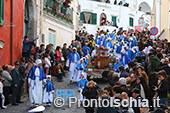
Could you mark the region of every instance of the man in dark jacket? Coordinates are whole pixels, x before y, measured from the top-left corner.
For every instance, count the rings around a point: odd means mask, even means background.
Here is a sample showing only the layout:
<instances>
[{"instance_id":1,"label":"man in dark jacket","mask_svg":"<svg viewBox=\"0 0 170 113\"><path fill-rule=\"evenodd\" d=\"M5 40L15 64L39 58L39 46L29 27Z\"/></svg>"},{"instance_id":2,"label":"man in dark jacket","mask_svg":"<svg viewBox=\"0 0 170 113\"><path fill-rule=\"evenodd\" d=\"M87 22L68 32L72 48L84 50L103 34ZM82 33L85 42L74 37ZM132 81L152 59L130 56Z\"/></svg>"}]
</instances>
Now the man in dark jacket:
<instances>
[{"instance_id":1,"label":"man in dark jacket","mask_svg":"<svg viewBox=\"0 0 170 113\"><path fill-rule=\"evenodd\" d=\"M119 71L121 74L120 73L120 78L122 77L126 77L124 78L128 77L128 73L124 70L124 66L122 65L120 66L119 67Z\"/></svg>"},{"instance_id":2,"label":"man in dark jacket","mask_svg":"<svg viewBox=\"0 0 170 113\"><path fill-rule=\"evenodd\" d=\"M18 98L17 103L23 103L23 101L21 101L21 93L24 82L26 74L25 73L26 69L25 68L25 62L26 62L25 58L21 58L21 66L19 67L19 71L20 75L19 80L18 92L18 96L17 94Z\"/></svg>"},{"instance_id":3,"label":"man in dark jacket","mask_svg":"<svg viewBox=\"0 0 170 113\"><path fill-rule=\"evenodd\" d=\"M20 65L19 61L17 61L13 64L15 64L15 68L11 71L12 77L12 105L18 105L17 100L19 100L17 95L18 95L19 80L20 76L19 69Z\"/></svg>"},{"instance_id":4,"label":"man in dark jacket","mask_svg":"<svg viewBox=\"0 0 170 113\"><path fill-rule=\"evenodd\" d=\"M70 53L68 49L67 51L67 43L64 43L63 46L62 50L62 54L64 58L65 61L67 61L67 57L69 54Z\"/></svg>"},{"instance_id":5,"label":"man in dark jacket","mask_svg":"<svg viewBox=\"0 0 170 113\"><path fill-rule=\"evenodd\" d=\"M132 92L132 96L135 100L136 98L137 103L141 102L143 98L142 97L140 94L140 90L137 88L135 88ZM135 103L134 104L133 102L132 107L135 113L140 113L140 106L138 105L134 105ZM136 106L138 107L133 107Z\"/></svg>"}]
</instances>

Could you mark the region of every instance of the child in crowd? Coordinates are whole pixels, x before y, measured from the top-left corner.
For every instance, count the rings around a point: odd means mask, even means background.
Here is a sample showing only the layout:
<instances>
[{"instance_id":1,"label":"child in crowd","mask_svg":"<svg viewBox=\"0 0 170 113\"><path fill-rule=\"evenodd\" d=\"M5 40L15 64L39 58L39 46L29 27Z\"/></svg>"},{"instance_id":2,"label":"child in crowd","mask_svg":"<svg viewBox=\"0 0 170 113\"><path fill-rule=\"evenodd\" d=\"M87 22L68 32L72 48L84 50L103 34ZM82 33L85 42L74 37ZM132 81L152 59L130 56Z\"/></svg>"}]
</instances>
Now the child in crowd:
<instances>
[{"instance_id":1,"label":"child in crowd","mask_svg":"<svg viewBox=\"0 0 170 113\"><path fill-rule=\"evenodd\" d=\"M88 82L88 80L84 77L85 75L85 73L82 73L81 75L81 79L78 83L77 86L79 87L80 95L80 101L83 101L84 97L83 98L82 92L84 88Z\"/></svg>"},{"instance_id":2,"label":"child in crowd","mask_svg":"<svg viewBox=\"0 0 170 113\"><path fill-rule=\"evenodd\" d=\"M44 88L44 95L43 102L47 104L49 107L53 101L53 99L54 89L55 89L51 80L51 75L47 75L47 84Z\"/></svg>"},{"instance_id":3,"label":"child in crowd","mask_svg":"<svg viewBox=\"0 0 170 113\"><path fill-rule=\"evenodd\" d=\"M58 81L58 82L62 82L63 80L63 76L65 76L64 70L63 69L61 65L58 61L56 61L56 65L53 69L52 75L57 77Z\"/></svg>"},{"instance_id":4,"label":"child in crowd","mask_svg":"<svg viewBox=\"0 0 170 113\"><path fill-rule=\"evenodd\" d=\"M44 57L45 66L44 67L46 77L47 76L49 72L49 68L51 67L50 56L47 54L45 54Z\"/></svg>"},{"instance_id":5,"label":"child in crowd","mask_svg":"<svg viewBox=\"0 0 170 113\"><path fill-rule=\"evenodd\" d=\"M4 106L5 100L5 98L3 94L3 84L4 78L0 77L0 97L2 101L1 106L2 109L6 109L8 107Z\"/></svg>"}]
</instances>

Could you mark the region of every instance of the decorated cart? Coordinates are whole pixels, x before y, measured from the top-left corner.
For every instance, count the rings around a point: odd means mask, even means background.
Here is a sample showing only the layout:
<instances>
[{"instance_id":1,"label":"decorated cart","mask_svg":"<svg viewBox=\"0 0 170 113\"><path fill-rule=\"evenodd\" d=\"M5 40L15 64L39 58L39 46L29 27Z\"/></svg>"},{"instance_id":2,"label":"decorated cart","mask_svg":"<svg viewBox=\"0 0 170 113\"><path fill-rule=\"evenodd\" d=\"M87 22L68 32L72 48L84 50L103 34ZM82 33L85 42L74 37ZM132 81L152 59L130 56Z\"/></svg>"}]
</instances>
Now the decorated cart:
<instances>
[{"instance_id":1,"label":"decorated cart","mask_svg":"<svg viewBox=\"0 0 170 113\"><path fill-rule=\"evenodd\" d=\"M87 69L86 67L85 71L90 78L91 79L98 78L102 78L108 80L110 80L114 72L115 71L111 68L113 68L114 60L108 53L108 49L103 46L101 47L97 50L97 54L93 56L95 57L93 59L92 57L88 64Z\"/></svg>"}]
</instances>

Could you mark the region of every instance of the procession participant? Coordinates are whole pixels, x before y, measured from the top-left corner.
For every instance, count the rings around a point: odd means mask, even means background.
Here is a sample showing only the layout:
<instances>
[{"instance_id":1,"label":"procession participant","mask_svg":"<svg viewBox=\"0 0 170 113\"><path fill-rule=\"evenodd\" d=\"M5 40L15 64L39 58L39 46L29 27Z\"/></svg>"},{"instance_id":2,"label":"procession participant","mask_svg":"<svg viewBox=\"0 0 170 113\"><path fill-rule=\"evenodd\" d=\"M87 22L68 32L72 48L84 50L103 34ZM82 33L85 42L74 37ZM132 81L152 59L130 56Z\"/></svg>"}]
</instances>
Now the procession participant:
<instances>
[{"instance_id":1,"label":"procession participant","mask_svg":"<svg viewBox=\"0 0 170 113\"><path fill-rule=\"evenodd\" d=\"M106 43L108 38L107 35L105 35L103 41L103 45L105 45L105 43Z\"/></svg>"},{"instance_id":2,"label":"procession participant","mask_svg":"<svg viewBox=\"0 0 170 113\"><path fill-rule=\"evenodd\" d=\"M106 40L104 46L105 44L105 48L111 49L112 47L111 38L108 38L108 40Z\"/></svg>"},{"instance_id":3,"label":"procession participant","mask_svg":"<svg viewBox=\"0 0 170 113\"><path fill-rule=\"evenodd\" d=\"M76 67L77 71L78 69L76 76L76 82L80 81L81 77L81 75L84 71L85 67L85 64L83 58L82 59L81 57L80 62Z\"/></svg>"},{"instance_id":4,"label":"procession participant","mask_svg":"<svg viewBox=\"0 0 170 113\"><path fill-rule=\"evenodd\" d=\"M20 86L19 81L20 76L19 69L20 65L19 61L17 61L13 64L15 64L15 68L11 71L12 77L12 105L18 105L17 101L19 101L20 100L18 94L19 93L18 90L19 84Z\"/></svg>"},{"instance_id":5,"label":"procession participant","mask_svg":"<svg viewBox=\"0 0 170 113\"><path fill-rule=\"evenodd\" d=\"M85 69L88 65L89 61L89 57L90 55L89 54L85 56L86 57L82 59L84 59Z\"/></svg>"},{"instance_id":6,"label":"procession participant","mask_svg":"<svg viewBox=\"0 0 170 113\"><path fill-rule=\"evenodd\" d=\"M125 67L125 70L128 66L128 62L132 60L131 59L128 54L125 53L125 51L122 51L121 54L121 60L123 63Z\"/></svg>"},{"instance_id":7,"label":"procession participant","mask_svg":"<svg viewBox=\"0 0 170 113\"><path fill-rule=\"evenodd\" d=\"M84 95L83 97L82 92L84 88L88 82L88 81L85 77L85 73L81 73L81 80L78 82L77 86L79 87L80 95L80 101L82 102L84 98Z\"/></svg>"},{"instance_id":8,"label":"procession participant","mask_svg":"<svg viewBox=\"0 0 170 113\"><path fill-rule=\"evenodd\" d=\"M134 54L132 50L130 49L127 48L129 47L124 46L123 50L120 52L125 52L132 60L134 55Z\"/></svg>"},{"instance_id":9,"label":"procession participant","mask_svg":"<svg viewBox=\"0 0 170 113\"><path fill-rule=\"evenodd\" d=\"M39 59L37 59L36 62L36 66L33 66L30 71L28 77L29 94L30 102L33 104L31 105L35 104L37 106L42 103L42 97L43 89L42 91L43 85L42 83L44 83L45 87L47 85L46 80L46 76L44 70L42 66L42 61Z\"/></svg>"},{"instance_id":10,"label":"procession participant","mask_svg":"<svg viewBox=\"0 0 170 113\"><path fill-rule=\"evenodd\" d=\"M101 36L98 36L95 40L96 44L100 46L101 46Z\"/></svg>"},{"instance_id":11,"label":"procession participant","mask_svg":"<svg viewBox=\"0 0 170 113\"><path fill-rule=\"evenodd\" d=\"M70 74L70 82L73 83L71 82L76 81L75 76L76 71L75 73L76 69L76 67L78 62L80 59L80 57L78 53L77 54L77 50L74 46L73 51L74 52L71 52L68 56L66 65L68 68L70 63L70 70L69 68Z\"/></svg>"},{"instance_id":12,"label":"procession participant","mask_svg":"<svg viewBox=\"0 0 170 113\"><path fill-rule=\"evenodd\" d=\"M91 55L92 59L96 53L97 55L97 50L99 47L100 46L96 44L95 47L96 48L92 51Z\"/></svg>"},{"instance_id":13,"label":"procession participant","mask_svg":"<svg viewBox=\"0 0 170 113\"><path fill-rule=\"evenodd\" d=\"M87 47L88 43L85 43L85 47L84 45L82 49L83 53L83 57L86 56L86 55L91 53L91 51L89 47L88 46Z\"/></svg>"},{"instance_id":14,"label":"procession participant","mask_svg":"<svg viewBox=\"0 0 170 113\"><path fill-rule=\"evenodd\" d=\"M44 88L44 93L43 102L47 104L49 107L53 101L53 99L54 89L55 89L53 84L51 80L51 75L47 75L47 84Z\"/></svg>"},{"instance_id":15,"label":"procession participant","mask_svg":"<svg viewBox=\"0 0 170 113\"><path fill-rule=\"evenodd\" d=\"M131 48L132 48L138 44L138 41L137 41L135 36L134 36L132 41L131 42Z\"/></svg>"},{"instance_id":16,"label":"procession participant","mask_svg":"<svg viewBox=\"0 0 170 113\"><path fill-rule=\"evenodd\" d=\"M116 58L116 63L115 63L113 68L116 72L117 70L118 72L119 66L123 65L123 63L124 62L120 61L120 58Z\"/></svg>"}]
</instances>

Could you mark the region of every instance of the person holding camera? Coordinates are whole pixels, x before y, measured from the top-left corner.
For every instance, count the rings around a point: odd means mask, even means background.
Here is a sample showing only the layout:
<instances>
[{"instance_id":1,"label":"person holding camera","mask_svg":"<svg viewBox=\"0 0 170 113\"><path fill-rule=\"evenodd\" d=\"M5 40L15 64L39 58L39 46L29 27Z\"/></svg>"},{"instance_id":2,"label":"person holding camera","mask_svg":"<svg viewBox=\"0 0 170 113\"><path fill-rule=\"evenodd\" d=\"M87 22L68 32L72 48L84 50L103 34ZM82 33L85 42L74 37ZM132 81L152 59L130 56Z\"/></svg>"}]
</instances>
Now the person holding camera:
<instances>
[{"instance_id":1,"label":"person holding camera","mask_svg":"<svg viewBox=\"0 0 170 113\"><path fill-rule=\"evenodd\" d=\"M156 70L157 72L161 70L165 70L168 76L169 74L170 76L170 58L164 58L164 60L163 58L157 66L156 65Z\"/></svg>"},{"instance_id":2,"label":"person holding camera","mask_svg":"<svg viewBox=\"0 0 170 113\"><path fill-rule=\"evenodd\" d=\"M165 71L163 70L162 70L157 73L158 77L158 85L153 87L153 90L156 92L154 97L156 98L159 97L160 101L159 99L159 104L162 104L167 105L167 101L168 87L168 80L166 79L167 77L167 75Z\"/></svg>"}]
</instances>

